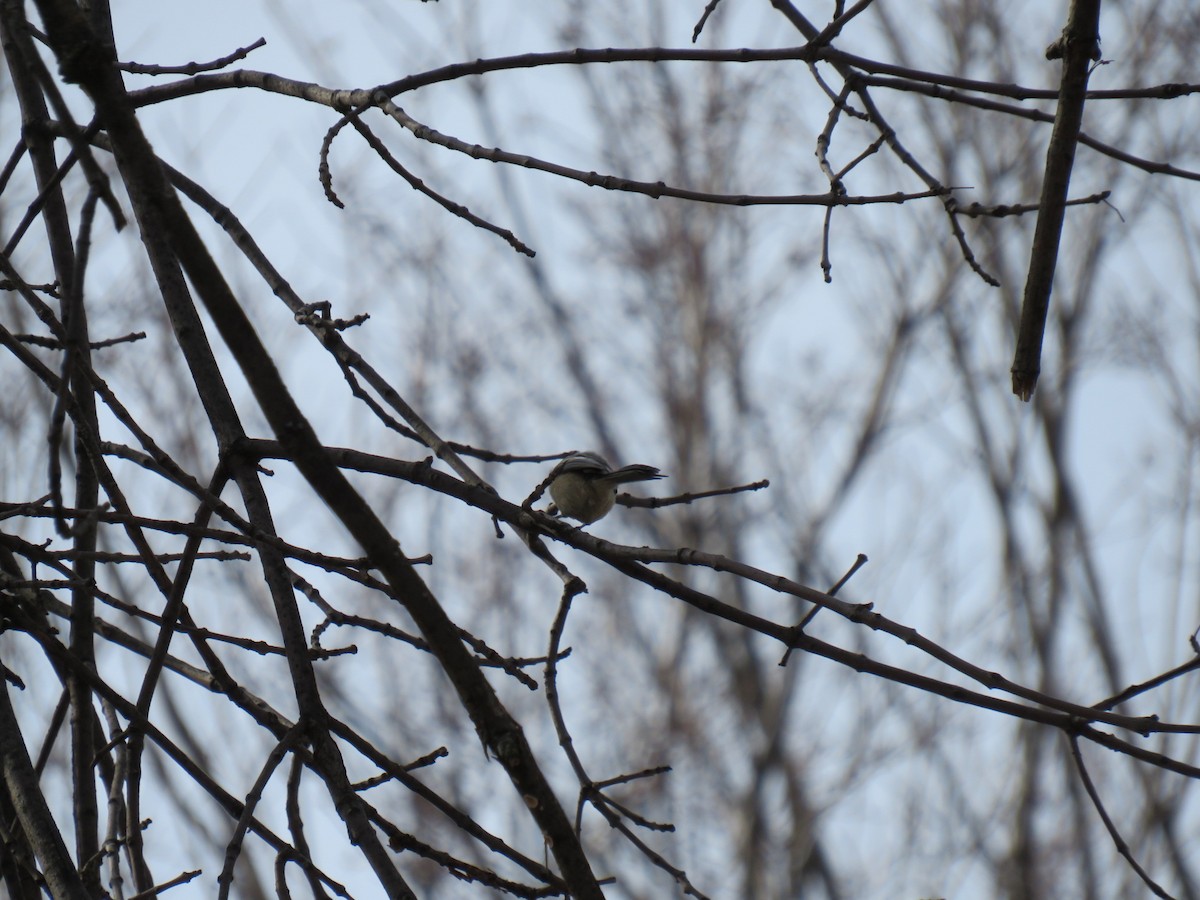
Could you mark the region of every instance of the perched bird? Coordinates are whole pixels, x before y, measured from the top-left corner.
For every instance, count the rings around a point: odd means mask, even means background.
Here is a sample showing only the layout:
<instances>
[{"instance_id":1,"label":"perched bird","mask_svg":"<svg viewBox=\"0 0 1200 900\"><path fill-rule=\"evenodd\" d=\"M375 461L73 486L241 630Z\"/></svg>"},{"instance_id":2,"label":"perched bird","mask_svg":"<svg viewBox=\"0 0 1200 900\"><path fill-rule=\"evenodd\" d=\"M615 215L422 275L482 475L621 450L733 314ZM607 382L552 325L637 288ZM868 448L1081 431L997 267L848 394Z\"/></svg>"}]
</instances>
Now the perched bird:
<instances>
[{"instance_id":1,"label":"perched bird","mask_svg":"<svg viewBox=\"0 0 1200 900\"><path fill-rule=\"evenodd\" d=\"M631 482L654 480L666 477L656 467L640 464L628 465L614 470L602 456L592 451L574 453L560 462L551 474L549 492L560 515L588 524L603 518L614 506L618 485Z\"/></svg>"}]
</instances>

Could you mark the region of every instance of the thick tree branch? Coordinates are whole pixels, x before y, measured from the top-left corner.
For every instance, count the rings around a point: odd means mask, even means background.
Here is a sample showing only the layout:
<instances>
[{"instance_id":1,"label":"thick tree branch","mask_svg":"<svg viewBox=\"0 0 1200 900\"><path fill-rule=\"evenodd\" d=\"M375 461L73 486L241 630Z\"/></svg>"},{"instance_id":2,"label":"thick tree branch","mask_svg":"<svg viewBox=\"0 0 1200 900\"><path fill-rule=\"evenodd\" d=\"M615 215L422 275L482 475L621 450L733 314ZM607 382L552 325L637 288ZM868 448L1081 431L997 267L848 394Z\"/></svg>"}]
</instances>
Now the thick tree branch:
<instances>
[{"instance_id":1,"label":"thick tree branch","mask_svg":"<svg viewBox=\"0 0 1200 900\"><path fill-rule=\"evenodd\" d=\"M1073 162L1082 120L1089 69L1098 52L1100 0L1073 0L1067 25L1059 42L1053 46L1063 57L1063 72L1056 117L1048 149L1038 218L1033 241L1012 371L1013 392L1025 402L1031 399L1039 377L1042 344L1059 249Z\"/></svg>"}]
</instances>

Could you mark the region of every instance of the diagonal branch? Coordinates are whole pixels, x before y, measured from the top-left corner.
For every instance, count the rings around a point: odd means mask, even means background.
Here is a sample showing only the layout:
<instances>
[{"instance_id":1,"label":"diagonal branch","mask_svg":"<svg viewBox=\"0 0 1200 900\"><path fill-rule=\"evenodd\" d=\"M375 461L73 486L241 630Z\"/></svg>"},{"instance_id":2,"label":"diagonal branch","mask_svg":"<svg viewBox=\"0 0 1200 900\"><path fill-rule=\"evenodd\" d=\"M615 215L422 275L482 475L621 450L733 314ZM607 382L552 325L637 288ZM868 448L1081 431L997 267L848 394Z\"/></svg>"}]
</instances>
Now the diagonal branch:
<instances>
[{"instance_id":1,"label":"diagonal branch","mask_svg":"<svg viewBox=\"0 0 1200 900\"><path fill-rule=\"evenodd\" d=\"M1098 27L1100 0L1073 0L1067 25L1061 38L1047 52L1048 57L1062 54L1063 72L1056 117L1049 145L1040 203L1041 208L1035 229L1012 372L1013 392L1027 403L1031 399L1039 376L1042 345L1065 213L1066 202L1077 141L1081 126L1090 64L1098 50Z\"/></svg>"}]
</instances>

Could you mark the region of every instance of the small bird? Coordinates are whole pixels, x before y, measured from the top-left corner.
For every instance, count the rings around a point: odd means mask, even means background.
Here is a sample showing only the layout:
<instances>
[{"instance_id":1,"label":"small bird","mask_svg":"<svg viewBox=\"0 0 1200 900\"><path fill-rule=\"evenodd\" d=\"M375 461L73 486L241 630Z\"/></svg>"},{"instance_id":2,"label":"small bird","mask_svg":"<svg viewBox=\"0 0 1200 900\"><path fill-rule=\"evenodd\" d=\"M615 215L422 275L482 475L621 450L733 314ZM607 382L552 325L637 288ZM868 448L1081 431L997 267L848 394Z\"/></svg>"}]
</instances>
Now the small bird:
<instances>
[{"instance_id":1,"label":"small bird","mask_svg":"<svg viewBox=\"0 0 1200 900\"><path fill-rule=\"evenodd\" d=\"M618 485L631 482L661 479L666 477L656 467L640 464L628 465L616 470L597 452L585 451L572 454L560 462L551 473L549 491L560 515L588 524L603 518L614 506Z\"/></svg>"}]
</instances>

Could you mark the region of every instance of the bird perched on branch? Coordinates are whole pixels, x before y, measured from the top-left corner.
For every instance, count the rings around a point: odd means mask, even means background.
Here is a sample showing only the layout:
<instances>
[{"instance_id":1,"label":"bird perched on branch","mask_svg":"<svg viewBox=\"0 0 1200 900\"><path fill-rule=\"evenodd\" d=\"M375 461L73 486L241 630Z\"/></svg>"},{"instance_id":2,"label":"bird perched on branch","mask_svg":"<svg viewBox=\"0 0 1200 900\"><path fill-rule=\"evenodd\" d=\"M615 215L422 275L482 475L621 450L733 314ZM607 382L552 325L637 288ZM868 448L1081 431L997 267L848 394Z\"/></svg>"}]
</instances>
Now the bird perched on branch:
<instances>
[{"instance_id":1,"label":"bird perched on branch","mask_svg":"<svg viewBox=\"0 0 1200 900\"><path fill-rule=\"evenodd\" d=\"M641 464L628 465L615 470L598 452L585 451L572 454L560 462L552 472L549 481L549 491L559 515L589 524L603 518L614 506L618 485L631 482L655 480L667 477L655 467Z\"/></svg>"}]
</instances>

